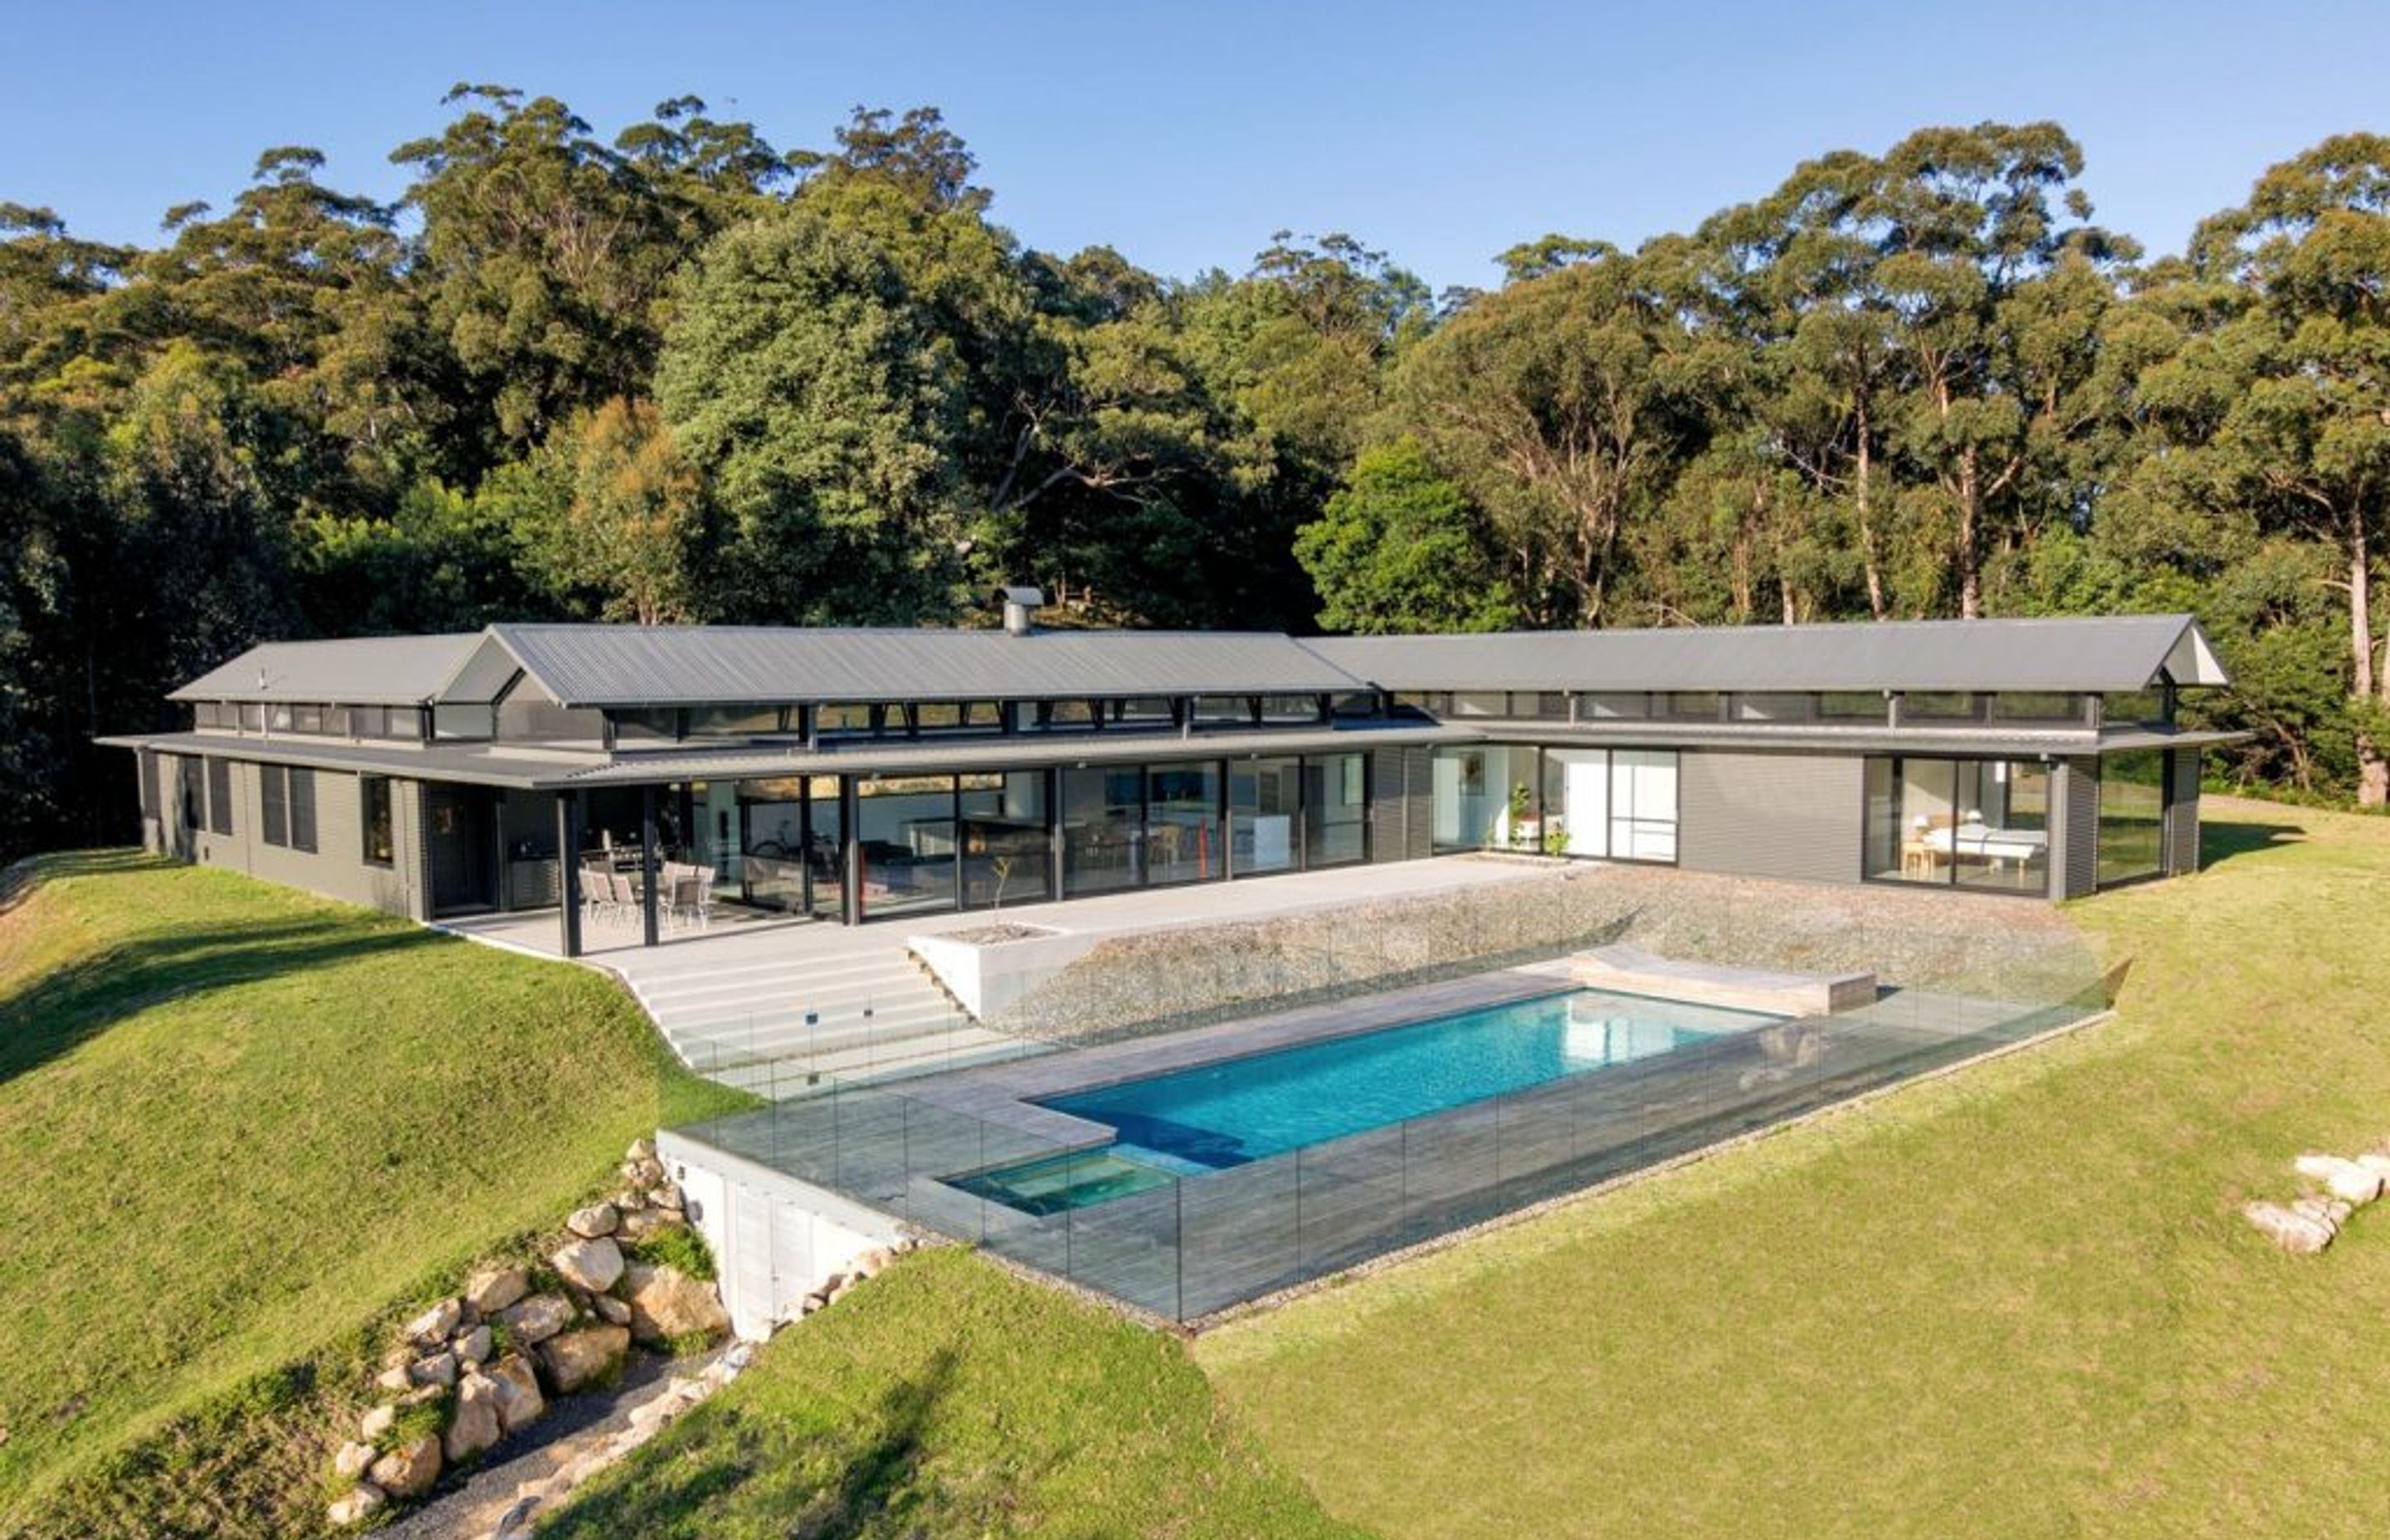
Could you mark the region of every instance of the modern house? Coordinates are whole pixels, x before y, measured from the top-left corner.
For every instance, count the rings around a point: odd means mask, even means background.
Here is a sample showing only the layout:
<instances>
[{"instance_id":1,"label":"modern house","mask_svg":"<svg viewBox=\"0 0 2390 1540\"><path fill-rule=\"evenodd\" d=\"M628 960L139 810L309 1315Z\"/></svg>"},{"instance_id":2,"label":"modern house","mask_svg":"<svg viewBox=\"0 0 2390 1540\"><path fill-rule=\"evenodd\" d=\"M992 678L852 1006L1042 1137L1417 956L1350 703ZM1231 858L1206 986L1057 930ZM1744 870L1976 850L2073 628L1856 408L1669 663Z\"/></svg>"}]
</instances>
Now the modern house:
<instances>
[{"instance_id":1,"label":"modern house","mask_svg":"<svg viewBox=\"0 0 2390 1540\"><path fill-rule=\"evenodd\" d=\"M934 630L501 624L469 635L276 643L257 647L173 692L192 713L187 730L105 739L135 751L148 847L427 920L499 911L555 909L566 955L582 950L584 920L601 909L653 943L679 918L804 917L847 922L1425 856L1487 846L1765 877L1914 884L2061 899L2195 866L2201 749L2221 738L2176 726L2178 692L2229 683L2204 635L2184 615L1299 641L1282 635L1047 630L1032 625L1034 591L1003 590L1004 628Z\"/></svg>"}]
</instances>

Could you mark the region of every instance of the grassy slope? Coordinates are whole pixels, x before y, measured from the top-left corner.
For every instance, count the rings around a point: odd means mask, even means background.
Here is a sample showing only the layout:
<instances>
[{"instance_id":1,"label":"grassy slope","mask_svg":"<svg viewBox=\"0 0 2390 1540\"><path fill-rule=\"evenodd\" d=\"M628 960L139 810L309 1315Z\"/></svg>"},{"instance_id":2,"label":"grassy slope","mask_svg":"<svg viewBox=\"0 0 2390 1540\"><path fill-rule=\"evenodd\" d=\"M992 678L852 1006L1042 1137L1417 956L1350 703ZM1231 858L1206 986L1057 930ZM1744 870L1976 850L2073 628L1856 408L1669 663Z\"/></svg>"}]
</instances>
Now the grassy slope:
<instances>
[{"instance_id":1,"label":"grassy slope","mask_svg":"<svg viewBox=\"0 0 2390 1540\"><path fill-rule=\"evenodd\" d=\"M1332 1512L1393 1537L1546 1534L2281 1535L2380 1534L2390 1528L2390 1487L2374 1473L2390 1401L2390 1356L2377 1351L2390 1284L2390 1206L2364 1214L2323 1258L2291 1259L2265 1246L2233 1212L2246 1196L2286 1194L2295 1151L2360 1149L2390 1133L2390 820L2211 802L2207 873L2098 898L2075 913L2115 954L2138 956L2116 1021L1277 1311L1202 1339L1196 1352L1226 1393Z\"/></svg>"},{"instance_id":2,"label":"grassy slope","mask_svg":"<svg viewBox=\"0 0 2390 1540\"><path fill-rule=\"evenodd\" d=\"M910 1256L829 1311L781 1334L747 1376L600 1482L539 1532L544 1540L799 1540L1036 1534L1057 1540L1167 1536L1175 1540L1298 1540L1354 1534L1324 1519L1302 1489L1269 1466L1217 1401L1176 1339L1130 1326L1095 1307L1020 1279L959 1249Z\"/></svg>"},{"instance_id":3,"label":"grassy slope","mask_svg":"<svg viewBox=\"0 0 2390 1540\"><path fill-rule=\"evenodd\" d=\"M263 1533L310 1508L318 1454L276 1444L291 1427L315 1432L321 1397L353 1393L340 1366L365 1325L482 1250L546 1223L603 1176L626 1141L657 1123L662 1061L643 1017L599 976L438 938L403 922L219 873L103 853L45 859L0 915L0 1161L14 1192L0 1246L0 1533ZM660 1093L687 1110L709 1093L675 1075Z\"/></svg>"}]
</instances>

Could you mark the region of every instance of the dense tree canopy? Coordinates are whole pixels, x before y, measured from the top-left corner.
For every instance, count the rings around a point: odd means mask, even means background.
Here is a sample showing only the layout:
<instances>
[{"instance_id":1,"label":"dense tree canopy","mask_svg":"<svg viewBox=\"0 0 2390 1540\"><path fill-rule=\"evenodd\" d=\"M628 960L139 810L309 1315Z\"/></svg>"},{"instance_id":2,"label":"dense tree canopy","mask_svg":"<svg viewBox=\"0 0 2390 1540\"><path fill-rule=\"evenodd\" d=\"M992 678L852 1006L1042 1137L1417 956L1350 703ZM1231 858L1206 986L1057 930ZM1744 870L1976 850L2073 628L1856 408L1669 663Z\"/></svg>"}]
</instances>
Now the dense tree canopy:
<instances>
[{"instance_id":1,"label":"dense tree canopy","mask_svg":"<svg viewBox=\"0 0 2390 1540\"><path fill-rule=\"evenodd\" d=\"M466 627L501 617L953 623L993 581L1038 583L1084 623L1382 630L1714 623L2188 608L2208 622L2242 684L2214 718L2257 735L2219 767L2326 793L2390 800L2390 679L2379 593L2390 511L2390 138L2345 135L2266 172L2179 256L2155 261L2091 221L2077 145L2052 123L1924 129L1881 153L1822 153L1752 200L1630 251L1593 236L1549 234L1502 250L1499 288L1442 294L1353 235L1275 233L1244 272L1157 276L1101 246L1068 255L1027 250L1000 224L970 148L934 108L857 109L821 149L787 150L686 96L607 135L554 98L466 83L433 131L392 151L411 180L391 206L328 186L316 150L274 146L225 209L185 203L148 249L81 240L52 212L0 201L0 853L120 833L124 767L87 746L91 733L161 725L169 687L260 637Z\"/></svg>"}]
</instances>

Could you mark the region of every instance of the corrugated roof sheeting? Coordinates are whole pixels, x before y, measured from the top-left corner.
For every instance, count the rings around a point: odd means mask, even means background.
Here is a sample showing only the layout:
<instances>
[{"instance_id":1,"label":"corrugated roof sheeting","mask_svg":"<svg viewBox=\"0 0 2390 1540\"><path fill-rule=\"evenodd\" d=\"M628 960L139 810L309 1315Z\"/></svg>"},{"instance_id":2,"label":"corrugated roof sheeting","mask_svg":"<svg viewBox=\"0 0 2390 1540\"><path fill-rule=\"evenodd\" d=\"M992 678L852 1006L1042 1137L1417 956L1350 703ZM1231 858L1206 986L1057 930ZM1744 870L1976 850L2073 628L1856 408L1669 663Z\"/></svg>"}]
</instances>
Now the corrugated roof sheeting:
<instances>
[{"instance_id":1,"label":"corrugated roof sheeting","mask_svg":"<svg viewBox=\"0 0 2390 1540\"><path fill-rule=\"evenodd\" d=\"M1334 691L1356 687L1356 680L1287 636L1274 634L1043 631L1019 637L997 630L953 630L500 625L491 633L567 706L617 706L893 699L952 699L1160 694Z\"/></svg>"},{"instance_id":2,"label":"corrugated roof sheeting","mask_svg":"<svg viewBox=\"0 0 2390 1540\"><path fill-rule=\"evenodd\" d=\"M1385 688L1400 690L1541 689L1611 690L2133 690L2147 687L2188 635L2200 643L2180 655L2204 660L2195 685L2227 683L2189 616L2101 617L1338 638L1304 643L1330 663Z\"/></svg>"},{"instance_id":3,"label":"corrugated roof sheeting","mask_svg":"<svg viewBox=\"0 0 2390 1540\"><path fill-rule=\"evenodd\" d=\"M482 640L480 634L362 637L260 644L171 693L170 699L180 700L278 701L401 705L421 704L438 694Z\"/></svg>"}]
</instances>

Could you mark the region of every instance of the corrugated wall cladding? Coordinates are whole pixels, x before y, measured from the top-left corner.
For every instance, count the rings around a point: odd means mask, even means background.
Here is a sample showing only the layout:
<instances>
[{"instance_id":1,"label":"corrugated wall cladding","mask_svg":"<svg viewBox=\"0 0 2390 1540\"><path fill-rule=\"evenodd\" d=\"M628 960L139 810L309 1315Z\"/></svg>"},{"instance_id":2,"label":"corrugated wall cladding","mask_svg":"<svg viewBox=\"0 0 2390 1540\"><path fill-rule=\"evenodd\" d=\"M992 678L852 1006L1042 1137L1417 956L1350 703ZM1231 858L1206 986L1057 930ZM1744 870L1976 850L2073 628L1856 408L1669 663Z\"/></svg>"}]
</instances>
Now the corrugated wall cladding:
<instances>
[{"instance_id":1,"label":"corrugated wall cladding","mask_svg":"<svg viewBox=\"0 0 2390 1540\"><path fill-rule=\"evenodd\" d=\"M2177 875L2199 869L2200 832L2200 787L2203 755L2197 749L2171 750L2170 789L2165 834L2168 871Z\"/></svg>"},{"instance_id":2,"label":"corrugated wall cladding","mask_svg":"<svg viewBox=\"0 0 2390 1540\"><path fill-rule=\"evenodd\" d=\"M2098 764L2096 758L2081 757L2061 761L2053 776L2063 807L2057 822L2062 842L2056 857L2063 886L2055 896L2070 898L2089 895L2097 888Z\"/></svg>"},{"instance_id":3,"label":"corrugated wall cladding","mask_svg":"<svg viewBox=\"0 0 2390 1540\"><path fill-rule=\"evenodd\" d=\"M192 834L182 833L180 758L161 756L161 832L170 853L393 914L420 918L421 883L409 875L419 868L419 815L417 819L411 853L406 808L414 800L394 798L393 815L398 822L399 857L389 868L373 866L364 860L360 777L329 770L294 771L315 776L315 847L313 853L264 841L261 765L240 760L230 763L235 810L232 834L219 835L203 828ZM413 788L413 782L395 782L394 789Z\"/></svg>"},{"instance_id":4,"label":"corrugated wall cladding","mask_svg":"<svg viewBox=\"0 0 2390 1540\"><path fill-rule=\"evenodd\" d=\"M1687 751L1679 757L1678 865L1686 869L1824 882L1857 881L1862 867L1863 760L1857 756Z\"/></svg>"}]
</instances>

